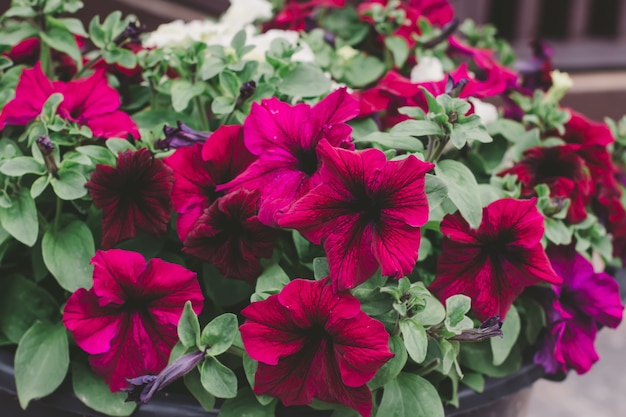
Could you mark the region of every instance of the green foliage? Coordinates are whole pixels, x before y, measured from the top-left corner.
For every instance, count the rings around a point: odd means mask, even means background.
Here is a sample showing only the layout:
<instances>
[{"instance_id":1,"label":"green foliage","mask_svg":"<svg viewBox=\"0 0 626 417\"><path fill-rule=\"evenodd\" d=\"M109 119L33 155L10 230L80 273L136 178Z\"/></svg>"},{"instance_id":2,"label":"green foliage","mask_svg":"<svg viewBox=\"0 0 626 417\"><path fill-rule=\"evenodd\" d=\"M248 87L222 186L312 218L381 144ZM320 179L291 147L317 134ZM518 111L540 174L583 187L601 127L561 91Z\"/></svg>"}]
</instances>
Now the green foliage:
<instances>
[{"instance_id":1,"label":"green foliage","mask_svg":"<svg viewBox=\"0 0 626 417\"><path fill-rule=\"evenodd\" d=\"M492 337L490 341L493 357L493 364L497 366L503 364L516 343L521 329L521 324L519 315L515 306L511 306L504 321L501 329L504 337Z\"/></svg>"},{"instance_id":2,"label":"green foliage","mask_svg":"<svg viewBox=\"0 0 626 417\"><path fill-rule=\"evenodd\" d=\"M253 392L248 388L244 388L238 392L236 398L226 400L220 408L218 416L221 417L275 417L275 411L278 401L276 400L264 406L259 404Z\"/></svg>"},{"instance_id":3,"label":"green foliage","mask_svg":"<svg viewBox=\"0 0 626 417\"><path fill-rule=\"evenodd\" d=\"M412 360L419 364L423 362L426 357L428 342L426 331L423 325L414 319L404 318L399 321L400 330L402 334L405 346L408 353Z\"/></svg>"},{"instance_id":4,"label":"green foliage","mask_svg":"<svg viewBox=\"0 0 626 417\"><path fill-rule=\"evenodd\" d=\"M196 368L184 376L184 383L187 388L205 410L210 411L212 410L215 404L215 396L206 391L202 384L200 374L198 369Z\"/></svg>"},{"instance_id":5,"label":"green foliage","mask_svg":"<svg viewBox=\"0 0 626 417\"><path fill-rule=\"evenodd\" d=\"M215 356L225 352L233 343L239 333L238 328L238 321L236 315L229 313L225 313L212 320L202 331L200 338L200 342L202 347L206 346L206 354Z\"/></svg>"},{"instance_id":6,"label":"green foliage","mask_svg":"<svg viewBox=\"0 0 626 417\"><path fill-rule=\"evenodd\" d=\"M31 400L43 397L53 392L63 382L69 366L69 355L67 335L65 327L60 323L55 325L47 323L36 323L26 332L20 341L15 356L15 379L18 397L21 407L25 410Z\"/></svg>"},{"instance_id":7,"label":"green foliage","mask_svg":"<svg viewBox=\"0 0 626 417\"><path fill-rule=\"evenodd\" d=\"M127 394L123 392L118 392L112 393L107 385L100 376L96 375L86 366L80 363L74 362L71 365L72 385L74 393L79 400L92 409L110 416L126 417L132 414L136 407L134 403L125 402Z\"/></svg>"},{"instance_id":8,"label":"green foliage","mask_svg":"<svg viewBox=\"0 0 626 417\"><path fill-rule=\"evenodd\" d=\"M398 336L391 336L389 342L389 346L392 353L394 353L394 357L385 363L378 371L372 380L367 385L372 389L376 389L385 385L397 377L406 364L408 356L403 339Z\"/></svg>"},{"instance_id":9,"label":"green foliage","mask_svg":"<svg viewBox=\"0 0 626 417\"><path fill-rule=\"evenodd\" d=\"M473 228L478 228L482 221L482 203L477 182L472 172L467 166L460 162L453 160L443 160L436 165L435 171L438 178L445 182L448 190L448 197L456 206L462 215Z\"/></svg>"},{"instance_id":10,"label":"green foliage","mask_svg":"<svg viewBox=\"0 0 626 417\"><path fill-rule=\"evenodd\" d=\"M212 356L207 356L201 364L200 367L200 376L202 385L206 391L219 398L235 398L237 394L237 379L232 370L225 366Z\"/></svg>"},{"instance_id":11,"label":"green foliage","mask_svg":"<svg viewBox=\"0 0 626 417\"><path fill-rule=\"evenodd\" d=\"M406 373L400 373L397 378L385 385L382 399L376 415L378 417L386 417L390 416L399 417L444 417L444 410L435 387L427 380L417 375Z\"/></svg>"},{"instance_id":12,"label":"green foliage","mask_svg":"<svg viewBox=\"0 0 626 417\"><path fill-rule=\"evenodd\" d=\"M187 301L184 306L183 312L178 324L177 331L179 339L183 346L190 348L196 346L200 347L200 327L198 319L193 309L191 302Z\"/></svg>"},{"instance_id":13,"label":"green foliage","mask_svg":"<svg viewBox=\"0 0 626 417\"><path fill-rule=\"evenodd\" d=\"M38 237L39 225L35 203L28 189L21 189L17 195L11 196L6 196L10 207L0 207L0 225L17 240L30 247L34 245Z\"/></svg>"},{"instance_id":14,"label":"green foliage","mask_svg":"<svg viewBox=\"0 0 626 417\"><path fill-rule=\"evenodd\" d=\"M330 81L319 68L313 65L304 63L298 63L293 69L283 76L282 80L277 87L280 93L295 97L316 97L328 92L330 88Z\"/></svg>"}]
</instances>

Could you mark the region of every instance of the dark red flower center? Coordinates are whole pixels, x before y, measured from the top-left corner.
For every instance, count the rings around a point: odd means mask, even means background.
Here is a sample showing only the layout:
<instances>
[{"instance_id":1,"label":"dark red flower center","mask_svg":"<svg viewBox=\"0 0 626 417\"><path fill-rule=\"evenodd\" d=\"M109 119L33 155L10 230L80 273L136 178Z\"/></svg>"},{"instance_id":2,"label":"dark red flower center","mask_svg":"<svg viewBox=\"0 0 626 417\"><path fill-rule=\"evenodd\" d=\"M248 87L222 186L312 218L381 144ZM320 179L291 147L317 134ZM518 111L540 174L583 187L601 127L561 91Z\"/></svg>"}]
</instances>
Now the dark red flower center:
<instances>
[{"instance_id":1,"label":"dark red flower center","mask_svg":"<svg viewBox=\"0 0 626 417\"><path fill-rule=\"evenodd\" d=\"M556 149L549 149L541 160L539 160L535 168L535 183L539 184L547 182L554 178L563 177L573 179L580 177L580 162L575 154L564 155L560 154L560 150Z\"/></svg>"},{"instance_id":2,"label":"dark red flower center","mask_svg":"<svg viewBox=\"0 0 626 417\"><path fill-rule=\"evenodd\" d=\"M370 195L364 190L359 191L361 192L354 193L355 199L349 203L349 209L354 212L359 213L362 221L367 224L379 222L384 208L386 208L385 197L381 195Z\"/></svg>"},{"instance_id":3,"label":"dark red flower center","mask_svg":"<svg viewBox=\"0 0 626 417\"><path fill-rule=\"evenodd\" d=\"M301 148L295 155L298 161L297 168L299 171L303 172L309 176L311 176L317 171L318 165L318 161L317 156L315 150L310 149L306 150Z\"/></svg>"},{"instance_id":4,"label":"dark red flower center","mask_svg":"<svg viewBox=\"0 0 626 417\"><path fill-rule=\"evenodd\" d=\"M509 230L501 230L498 234L494 236L484 237L480 239L482 248L482 253L488 256L493 257L499 257L508 253L507 247L515 238L513 231Z\"/></svg>"}]
</instances>

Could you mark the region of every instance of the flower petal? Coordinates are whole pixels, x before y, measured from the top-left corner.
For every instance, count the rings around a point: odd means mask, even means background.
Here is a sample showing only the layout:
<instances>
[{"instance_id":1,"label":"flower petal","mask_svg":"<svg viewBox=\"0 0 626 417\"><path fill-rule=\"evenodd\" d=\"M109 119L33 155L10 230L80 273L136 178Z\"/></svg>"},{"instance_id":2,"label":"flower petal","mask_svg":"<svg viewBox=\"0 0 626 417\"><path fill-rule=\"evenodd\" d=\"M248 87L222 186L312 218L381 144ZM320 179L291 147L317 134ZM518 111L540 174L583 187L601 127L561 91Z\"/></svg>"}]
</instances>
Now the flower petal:
<instances>
[{"instance_id":1,"label":"flower petal","mask_svg":"<svg viewBox=\"0 0 626 417\"><path fill-rule=\"evenodd\" d=\"M99 305L104 306L113 305L118 306L123 305L126 300L135 294L135 289L138 285L138 278L143 273L146 268L146 262L144 258L141 254L124 250L116 249L112 249L107 251L98 250L90 262L94 265L93 281L94 280L93 290L99 301Z\"/></svg>"}]
</instances>

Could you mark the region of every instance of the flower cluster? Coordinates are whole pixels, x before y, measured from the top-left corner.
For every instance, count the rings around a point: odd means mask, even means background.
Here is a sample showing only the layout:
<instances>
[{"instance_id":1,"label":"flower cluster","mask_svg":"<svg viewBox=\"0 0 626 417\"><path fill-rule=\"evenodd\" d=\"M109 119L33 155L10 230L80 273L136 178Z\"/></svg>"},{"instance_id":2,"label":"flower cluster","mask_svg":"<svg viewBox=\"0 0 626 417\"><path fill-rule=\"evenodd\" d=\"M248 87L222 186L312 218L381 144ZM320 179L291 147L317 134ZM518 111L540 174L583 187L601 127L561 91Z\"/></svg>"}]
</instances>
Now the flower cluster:
<instances>
[{"instance_id":1,"label":"flower cluster","mask_svg":"<svg viewBox=\"0 0 626 417\"><path fill-rule=\"evenodd\" d=\"M458 384L470 370L474 389L485 375L514 373L530 357L548 373L585 372L599 359L593 344L599 327L618 327L624 310L616 280L608 273L626 263L625 159L626 122L601 124L559 104L570 82L565 74L551 72L550 49L536 42L532 63L519 63L506 43L460 19L447 0L369 0L354 6L343 0L285 0L278 9L265 0L236 0L220 19L169 23L146 35L140 22L116 12L84 29L78 20L61 17L78 9L76 0L43 0L34 6L14 6L3 19L0 40L0 289L0 345L17 344L15 368L20 405L52 393L63 381L72 360L72 385L81 402L111 415L131 414L137 404L122 404L124 391L130 403L144 404L180 378L205 410L220 404L223 413L274 415L277 406L314 406L363 416L442 417L445 404L458 405Z\"/></svg>"}]
</instances>

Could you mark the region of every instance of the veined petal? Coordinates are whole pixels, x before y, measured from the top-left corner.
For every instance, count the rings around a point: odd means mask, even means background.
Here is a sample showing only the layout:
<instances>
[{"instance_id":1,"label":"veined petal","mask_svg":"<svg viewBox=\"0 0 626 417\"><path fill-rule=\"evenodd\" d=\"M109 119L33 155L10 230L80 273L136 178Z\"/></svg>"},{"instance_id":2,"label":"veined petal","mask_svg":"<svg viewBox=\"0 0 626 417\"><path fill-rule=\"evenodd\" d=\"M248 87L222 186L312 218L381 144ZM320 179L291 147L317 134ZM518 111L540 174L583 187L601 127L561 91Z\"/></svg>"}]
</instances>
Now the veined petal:
<instances>
[{"instance_id":1,"label":"veined petal","mask_svg":"<svg viewBox=\"0 0 626 417\"><path fill-rule=\"evenodd\" d=\"M94 281L93 290L99 301L99 305L104 306L112 305L119 306L125 302L128 297L133 295L133 288L137 287L139 277L144 271L146 267L146 262L143 256L139 253L116 249L112 249L107 251L98 250L90 262L94 265L94 273L93 277Z\"/></svg>"},{"instance_id":2,"label":"veined petal","mask_svg":"<svg viewBox=\"0 0 626 417\"><path fill-rule=\"evenodd\" d=\"M420 229L392 219L383 219L380 225L374 229L373 238L373 248L375 256L382 268L382 275L399 279L411 273L418 257L418 253L421 237Z\"/></svg>"},{"instance_id":3,"label":"veined petal","mask_svg":"<svg viewBox=\"0 0 626 417\"><path fill-rule=\"evenodd\" d=\"M119 95L115 89L108 84L104 70L96 70L91 76L72 81L66 84L64 95L64 100L59 111L66 113L61 116L81 120L87 120L95 116L102 115L116 111L120 107L121 103Z\"/></svg>"},{"instance_id":4,"label":"veined petal","mask_svg":"<svg viewBox=\"0 0 626 417\"><path fill-rule=\"evenodd\" d=\"M104 114L96 114L83 121L92 131L94 137L105 138L127 138L129 135L136 139L140 138L139 130L136 124L128 114L122 111L114 111Z\"/></svg>"}]
</instances>

